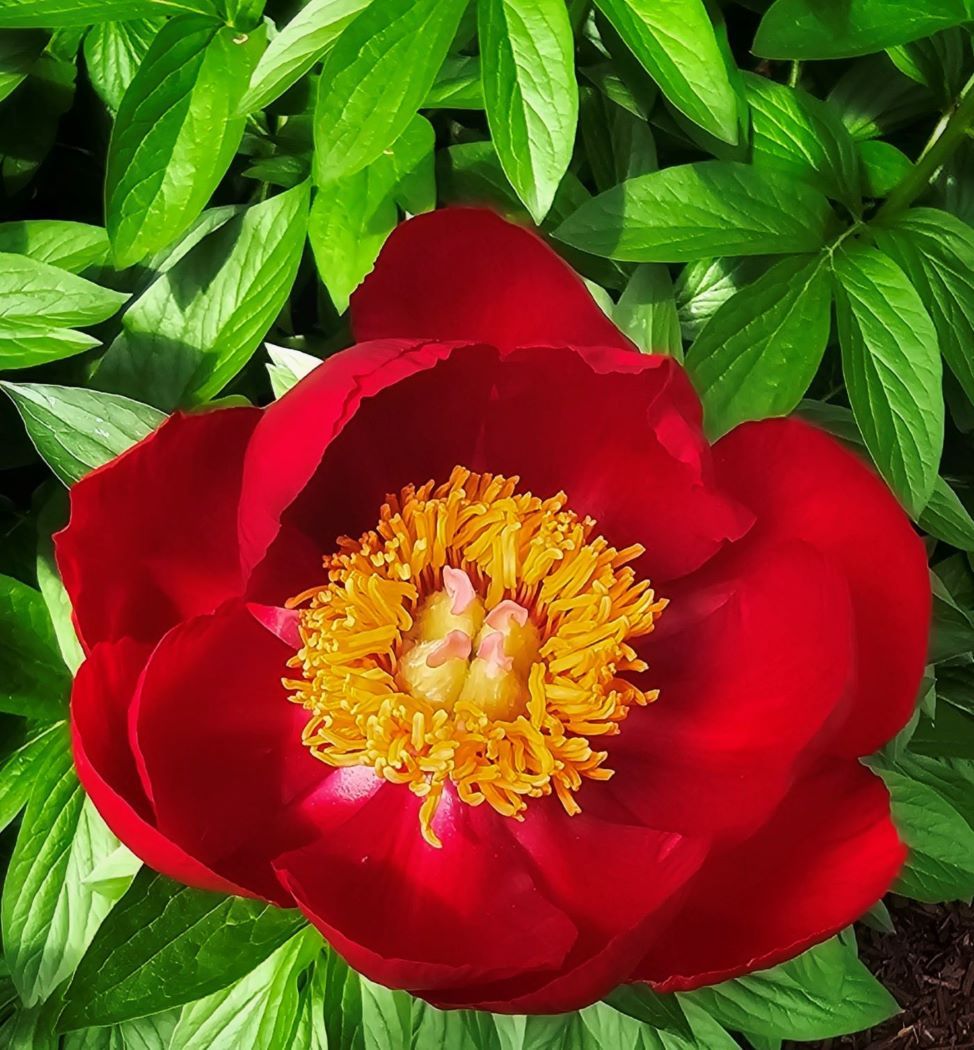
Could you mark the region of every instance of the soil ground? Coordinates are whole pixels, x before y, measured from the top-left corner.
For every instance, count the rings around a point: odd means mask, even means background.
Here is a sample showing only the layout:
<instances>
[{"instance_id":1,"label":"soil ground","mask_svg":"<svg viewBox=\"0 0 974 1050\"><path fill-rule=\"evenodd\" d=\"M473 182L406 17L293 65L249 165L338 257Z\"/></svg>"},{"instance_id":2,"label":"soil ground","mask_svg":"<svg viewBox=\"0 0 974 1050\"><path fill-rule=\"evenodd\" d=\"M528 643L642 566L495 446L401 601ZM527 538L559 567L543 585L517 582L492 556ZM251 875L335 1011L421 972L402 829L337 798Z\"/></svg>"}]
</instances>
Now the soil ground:
<instances>
[{"instance_id":1,"label":"soil ground","mask_svg":"<svg viewBox=\"0 0 974 1050\"><path fill-rule=\"evenodd\" d=\"M825 1050L974 1050L974 909L964 904L928 905L893 897L888 904L897 933L885 934L866 928L859 929L861 957L903 1006L903 1012L881 1026L859 1034L801 1046L808 1050L812 1046Z\"/></svg>"}]
</instances>

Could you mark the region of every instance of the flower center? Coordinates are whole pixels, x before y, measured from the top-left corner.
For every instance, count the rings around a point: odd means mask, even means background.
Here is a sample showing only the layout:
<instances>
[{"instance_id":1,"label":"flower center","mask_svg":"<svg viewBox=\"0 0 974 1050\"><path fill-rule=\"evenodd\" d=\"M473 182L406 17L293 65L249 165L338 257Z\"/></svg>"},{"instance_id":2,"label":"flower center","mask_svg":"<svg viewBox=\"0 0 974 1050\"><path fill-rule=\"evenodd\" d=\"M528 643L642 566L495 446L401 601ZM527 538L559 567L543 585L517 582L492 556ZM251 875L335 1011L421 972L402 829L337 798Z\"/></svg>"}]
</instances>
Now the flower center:
<instances>
[{"instance_id":1,"label":"flower center","mask_svg":"<svg viewBox=\"0 0 974 1050\"><path fill-rule=\"evenodd\" d=\"M647 669L629 643L651 632L666 603L627 564L644 552L639 544L619 551L594 532L596 523L569 510L564 492L545 500L517 489L518 479L471 472L457 466L446 483L409 486L382 506L377 527L356 541L340 537L337 553L324 558L329 582L294 597L288 605L300 609L301 648L289 664L303 675L284 684L311 714L302 739L316 757L333 766L368 765L391 783L406 784L422 800L419 825L428 843L440 846L432 822L447 781L454 784L458 798L471 806L487 803L501 814L521 819L529 799L555 793L569 815L581 811L574 796L584 779L608 780L607 752L593 750L588 738L615 734L632 706L653 702L659 693L642 690L620 675Z\"/></svg>"}]
</instances>

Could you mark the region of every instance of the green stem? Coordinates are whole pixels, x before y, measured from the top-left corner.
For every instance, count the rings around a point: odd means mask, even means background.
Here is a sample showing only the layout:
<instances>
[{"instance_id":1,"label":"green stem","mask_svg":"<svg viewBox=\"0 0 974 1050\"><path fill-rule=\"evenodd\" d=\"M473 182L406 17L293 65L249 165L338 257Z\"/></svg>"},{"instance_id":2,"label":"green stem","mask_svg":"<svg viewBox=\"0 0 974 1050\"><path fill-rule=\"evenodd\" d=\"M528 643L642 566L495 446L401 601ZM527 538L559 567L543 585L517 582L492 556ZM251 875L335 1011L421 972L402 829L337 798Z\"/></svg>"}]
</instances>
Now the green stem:
<instances>
[{"instance_id":1,"label":"green stem","mask_svg":"<svg viewBox=\"0 0 974 1050\"><path fill-rule=\"evenodd\" d=\"M916 163L891 192L875 217L876 222L888 222L907 208L927 187L932 179L964 139L974 118L974 76L963 88L952 109L941 119Z\"/></svg>"}]
</instances>

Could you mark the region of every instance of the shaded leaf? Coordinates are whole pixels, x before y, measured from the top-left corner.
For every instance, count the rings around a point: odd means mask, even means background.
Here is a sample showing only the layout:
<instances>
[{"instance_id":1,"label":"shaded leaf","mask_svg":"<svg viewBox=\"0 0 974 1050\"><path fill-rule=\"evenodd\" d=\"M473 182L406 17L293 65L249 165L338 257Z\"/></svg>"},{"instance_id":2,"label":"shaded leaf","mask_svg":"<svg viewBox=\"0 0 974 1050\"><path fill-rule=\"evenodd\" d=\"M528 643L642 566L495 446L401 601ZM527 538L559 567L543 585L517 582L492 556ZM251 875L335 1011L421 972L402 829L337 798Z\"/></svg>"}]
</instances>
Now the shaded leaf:
<instances>
[{"instance_id":1,"label":"shaded leaf","mask_svg":"<svg viewBox=\"0 0 974 1050\"><path fill-rule=\"evenodd\" d=\"M811 187L775 171L766 171L734 162L710 161L672 167L627 181L584 204L554 232L559 239L594 254L632 261L676 262L722 255L781 254L815 250L823 245L832 226L832 214L825 196Z\"/></svg>"},{"instance_id":2,"label":"shaded leaf","mask_svg":"<svg viewBox=\"0 0 974 1050\"><path fill-rule=\"evenodd\" d=\"M777 84L763 77L749 74L744 77L752 118L752 158L756 167L776 169L804 179L821 188L830 196L856 208L859 203L859 165L853 140L833 109L801 90Z\"/></svg>"},{"instance_id":3,"label":"shaded leaf","mask_svg":"<svg viewBox=\"0 0 974 1050\"><path fill-rule=\"evenodd\" d=\"M618 326L643 352L668 354L683 361L683 348L680 324L672 281L667 267L663 264L645 263L637 266L612 312L613 319Z\"/></svg>"},{"instance_id":4,"label":"shaded leaf","mask_svg":"<svg viewBox=\"0 0 974 1050\"><path fill-rule=\"evenodd\" d=\"M669 101L694 122L724 141L735 144L738 139L738 101L723 62L714 30L705 6L701 0L597 0L597 5L659 86Z\"/></svg>"},{"instance_id":5,"label":"shaded leaf","mask_svg":"<svg viewBox=\"0 0 974 1050\"><path fill-rule=\"evenodd\" d=\"M124 21L108 22L92 27L85 36L84 43L85 66L92 85L112 115L118 111L125 93L148 54L150 46L164 23L161 18L141 18Z\"/></svg>"},{"instance_id":6,"label":"shaded leaf","mask_svg":"<svg viewBox=\"0 0 974 1050\"><path fill-rule=\"evenodd\" d=\"M974 231L965 223L946 212L928 208L916 208L909 211L888 228L877 228L875 235L878 246L899 265L919 293L935 327L944 358L970 399L974 400L974 357L970 351L974 341Z\"/></svg>"},{"instance_id":7,"label":"shaded leaf","mask_svg":"<svg viewBox=\"0 0 974 1050\"><path fill-rule=\"evenodd\" d=\"M745 420L787 415L795 408L817 372L828 340L831 324L831 291L826 256L792 257L781 261L723 304L717 311L690 348L686 365L703 400L708 433L716 438Z\"/></svg>"},{"instance_id":8,"label":"shaded leaf","mask_svg":"<svg viewBox=\"0 0 974 1050\"><path fill-rule=\"evenodd\" d=\"M24 716L36 720L49 720L64 717L71 679L61 660L50 619L40 593L22 582L6 576L0 576L0 711Z\"/></svg>"},{"instance_id":9,"label":"shaded leaf","mask_svg":"<svg viewBox=\"0 0 974 1050\"><path fill-rule=\"evenodd\" d=\"M151 1014L201 998L224 988L251 971L294 934L305 922L297 912L280 910L265 903L196 890L143 870L98 932L67 990L60 1025L66 1029L112 1024Z\"/></svg>"},{"instance_id":10,"label":"shaded leaf","mask_svg":"<svg viewBox=\"0 0 974 1050\"><path fill-rule=\"evenodd\" d=\"M146 436L165 419L164 414L149 406L121 396L88 389L38 384L0 383L16 405L35 447L61 481L70 486L91 470L106 463Z\"/></svg>"},{"instance_id":11,"label":"shaded leaf","mask_svg":"<svg viewBox=\"0 0 974 1050\"><path fill-rule=\"evenodd\" d=\"M936 480L943 440L944 410L941 389L941 372L936 333L921 299L901 269L884 253L860 244L839 249L833 260L837 283L837 312L845 380L852 409L871 456L907 509L916 514L926 505Z\"/></svg>"},{"instance_id":12,"label":"shaded leaf","mask_svg":"<svg viewBox=\"0 0 974 1050\"><path fill-rule=\"evenodd\" d=\"M308 187L304 184L244 210L194 245L162 274L124 314L122 333L108 349L95 379L101 388L150 402L163 410L201 402L216 394L232 379L255 351L286 300L294 280L303 249L308 207Z\"/></svg>"},{"instance_id":13,"label":"shaded leaf","mask_svg":"<svg viewBox=\"0 0 974 1050\"><path fill-rule=\"evenodd\" d=\"M935 4L920 6L910 0L845 0L838 4L823 4L813 0L775 0L760 23L753 46L755 53L765 58L816 59L842 58L862 54L928 36L941 29L974 20L974 4L969 0L940 0Z\"/></svg>"}]
</instances>

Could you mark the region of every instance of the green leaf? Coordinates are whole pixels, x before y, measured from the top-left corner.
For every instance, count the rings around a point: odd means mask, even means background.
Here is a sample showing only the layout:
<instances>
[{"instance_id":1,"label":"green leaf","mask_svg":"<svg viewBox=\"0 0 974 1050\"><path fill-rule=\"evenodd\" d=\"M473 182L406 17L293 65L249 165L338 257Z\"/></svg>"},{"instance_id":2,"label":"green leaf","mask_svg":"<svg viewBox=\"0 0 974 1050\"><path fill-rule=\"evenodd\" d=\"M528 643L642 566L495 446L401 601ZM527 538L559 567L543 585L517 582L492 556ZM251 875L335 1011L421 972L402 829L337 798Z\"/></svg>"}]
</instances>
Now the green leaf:
<instances>
[{"instance_id":1,"label":"green leaf","mask_svg":"<svg viewBox=\"0 0 974 1050\"><path fill-rule=\"evenodd\" d=\"M67 990L60 1025L65 1029L114 1024L184 1004L218 991L253 970L305 924L301 916L260 902L196 890L143 870L98 932Z\"/></svg>"},{"instance_id":2,"label":"green leaf","mask_svg":"<svg viewBox=\"0 0 974 1050\"><path fill-rule=\"evenodd\" d=\"M461 55L447 56L426 99L423 104L423 108L471 109L482 110L485 104L483 95L481 67L479 57Z\"/></svg>"},{"instance_id":3,"label":"green leaf","mask_svg":"<svg viewBox=\"0 0 974 1050\"><path fill-rule=\"evenodd\" d=\"M310 0L271 41L252 74L249 86L239 106L241 112L249 113L263 108L282 94L294 84L324 56L350 22L367 7L371 0Z\"/></svg>"},{"instance_id":4,"label":"green leaf","mask_svg":"<svg viewBox=\"0 0 974 1050\"><path fill-rule=\"evenodd\" d=\"M298 978L321 949L321 938L312 928L294 936L248 974L228 987L184 1007L172 1038L172 1046L184 1050L232 1050L243 1047L253 1050L279 1050L292 1045L291 1040L298 1023L300 1000Z\"/></svg>"},{"instance_id":5,"label":"green leaf","mask_svg":"<svg viewBox=\"0 0 974 1050\"><path fill-rule=\"evenodd\" d=\"M820 1040L858 1031L880 1023L896 1013L898 1008L894 1000L848 948L836 937L782 965L681 996L683 1000L700 1006L725 1027L774 1038L780 1037L798 1040Z\"/></svg>"},{"instance_id":6,"label":"green leaf","mask_svg":"<svg viewBox=\"0 0 974 1050\"><path fill-rule=\"evenodd\" d=\"M53 534L64 526L68 520L69 504L66 490L52 481L44 485L35 495L36 519L36 547L35 568L38 585L50 617L60 653L72 676L84 660L84 654L74 627L72 605L59 574L54 551Z\"/></svg>"},{"instance_id":7,"label":"green leaf","mask_svg":"<svg viewBox=\"0 0 974 1050\"><path fill-rule=\"evenodd\" d=\"M18 408L30 437L41 456L64 484L70 486L91 470L106 463L149 434L165 419L164 414L149 406L118 395L88 389L38 384L0 383Z\"/></svg>"},{"instance_id":8,"label":"green leaf","mask_svg":"<svg viewBox=\"0 0 974 1050\"><path fill-rule=\"evenodd\" d=\"M707 431L714 439L745 420L787 415L797 406L819 368L829 337L831 325L831 287L826 255L793 257L782 260L720 307L689 349L686 366L703 401Z\"/></svg>"},{"instance_id":9,"label":"green leaf","mask_svg":"<svg viewBox=\"0 0 974 1050\"><path fill-rule=\"evenodd\" d=\"M408 995L381 987L360 976L332 951L327 951L318 966L323 988L323 1009L326 1031L326 1042L329 1047L351 1047L357 1050L402 1050L409 1045L412 1001Z\"/></svg>"},{"instance_id":10,"label":"green leaf","mask_svg":"<svg viewBox=\"0 0 974 1050\"><path fill-rule=\"evenodd\" d=\"M411 1036L408 1045L409 1050L431 1050L435 1048L447 1048L461 1050L501 1050L500 1039L491 1014L457 1010L440 1010L417 998L411 1002Z\"/></svg>"},{"instance_id":11,"label":"green leaf","mask_svg":"<svg viewBox=\"0 0 974 1050\"><path fill-rule=\"evenodd\" d=\"M936 480L943 441L944 409L941 388L941 371L936 332L921 299L901 269L881 251L859 244L838 249L833 259L837 283L837 313L844 374L853 414L874 461L908 510L915 516L927 503Z\"/></svg>"},{"instance_id":12,"label":"green leaf","mask_svg":"<svg viewBox=\"0 0 974 1050\"><path fill-rule=\"evenodd\" d=\"M970 714L974 714L974 670L969 666L947 666L938 669L937 682L937 690L939 698Z\"/></svg>"},{"instance_id":13,"label":"green leaf","mask_svg":"<svg viewBox=\"0 0 974 1050\"><path fill-rule=\"evenodd\" d=\"M60 118L71 108L74 99L77 70L73 60L62 60L50 48L40 55L15 95L5 106L0 126L0 176L7 198L17 194L27 187L54 146L57 138ZM0 6L0 24L3 24L3 10Z\"/></svg>"},{"instance_id":14,"label":"green leaf","mask_svg":"<svg viewBox=\"0 0 974 1050\"><path fill-rule=\"evenodd\" d=\"M98 340L84 333L65 328L49 327L38 323L19 320L10 322L0 321L0 368L10 370L37 366L80 354L98 345Z\"/></svg>"},{"instance_id":15,"label":"green leaf","mask_svg":"<svg viewBox=\"0 0 974 1050\"><path fill-rule=\"evenodd\" d=\"M578 92L574 69L572 30L564 0L482 0L478 4L480 47L492 59L482 67L484 101L490 133L505 173L537 223L545 217L572 156L578 113Z\"/></svg>"},{"instance_id":16,"label":"green leaf","mask_svg":"<svg viewBox=\"0 0 974 1050\"><path fill-rule=\"evenodd\" d=\"M95 380L101 388L147 401L165 410L205 401L219 392L250 358L285 303L294 280L303 249L308 205L308 187L304 184L244 210L197 243L151 285L123 316L123 332L108 349Z\"/></svg>"},{"instance_id":17,"label":"green leaf","mask_svg":"<svg viewBox=\"0 0 974 1050\"><path fill-rule=\"evenodd\" d=\"M12 326L44 325L52 327L96 324L112 316L127 298L126 294L102 287L56 266L22 255L0 252L0 323Z\"/></svg>"},{"instance_id":18,"label":"green leaf","mask_svg":"<svg viewBox=\"0 0 974 1050\"><path fill-rule=\"evenodd\" d=\"M267 343L266 347L272 362L266 366L270 379L274 398L278 399L315 368L322 363L321 359L300 351Z\"/></svg>"},{"instance_id":19,"label":"green leaf","mask_svg":"<svg viewBox=\"0 0 974 1050\"><path fill-rule=\"evenodd\" d=\"M537 1019L547 1026L559 1025L560 1030L551 1042L540 1039L535 1043L530 1043L526 1040L524 1045L539 1050L546 1050L550 1046L565 1050L599 1050L610 1047L628 1050L667 1050L661 1034L654 1026L642 1022L601 1002L585 1009L577 1015ZM577 1030L576 1016L581 1022L581 1031ZM529 1026L536 1019L528 1017ZM684 1020L689 1036L689 1024ZM690 1035L690 1045L695 1045Z\"/></svg>"},{"instance_id":20,"label":"green leaf","mask_svg":"<svg viewBox=\"0 0 974 1050\"><path fill-rule=\"evenodd\" d=\"M731 144L738 142L738 99L729 78L707 10L702 0L597 0L597 5L673 105L706 131Z\"/></svg>"},{"instance_id":21,"label":"green leaf","mask_svg":"<svg viewBox=\"0 0 974 1050\"><path fill-rule=\"evenodd\" d=\"M371 166L330 184L315 193L308 220L308 235L319 274L328 291L336 310L341 314L347 309L350 295L370 271L383 244L397 223L398 210L390 191L388 168L380 159Z\"/></svg>"},{"instance_id":22,"label":"green leaf","mask_svg":"<svg viewBox=\"0 0 974 1050\"><path fill-rule=\"evenodd\" d=\"M246 35L202 17L186 16L169 21L156 36L121 101L110 142L106 176L107 226L118 268L131 265L180 237L197 217L223 177L242 138L246 118L236 112L263 44L263 30Z\"/></svg>"},{"instance_id":23,"label":"green leaf","mask_svg":"<svg viewBox=\"0 0 974 1050\"><path fill-rule=\"evenodd\" d=\"M445 58L466 5L466 0L372 0L371 4L347 26L327 56L319 83L315 114L315 181L321 186L360 170L380 156L404 131L427 96Z\"/></svg>"},{"instance_id":24,"label":"green leaf","mask_svg":"<svg viewBox=\"0 0 974 1050\"><path fill-rule=\"evenodd\" d=\"M921 718L920 723L910 743L911 752L941 758L948 757L962 759L974 759L974 716L950 703L938 705L936 722Z\"/></svg>"},{"instance_id":25,"label":"green leaf","mask_svg":"<svg viewBox=\"0 0 974 1050\"><path fill-rule=\"evenodd\" d=\"M960 92L969 73L970 41L969 27L955 27L926 38L888 49L889 56L900 71L917 82L930 88L936 97L941 110L949 109Z\"/></svg>"},{"instance_id":26,"label":"green leaf","mask_svg":"<svg viewBox=\"0 0 974 1050\"><path fill-rule=\"evenodd\" d=\"M754 41L753 51L762 57L776 59L829 59L855 56L924 37L951 26L974 20L974 4L969 0L938 0L935 4L919 5L911 0L845 0L838 4L821 3L816 0L776 0L763 18Z\"/></svg>"},{"instance_id":27,"label":"green leaf","mask_svg":"<svg viewBox=\"0 0 974 1050\"><path fill-rule=\"evenodd\" d=\"M28 0L0 0L0 27L24 28L39 27L57 28L78 27L119 20L189 12L218 17L219 13L214 0Z\"/></svg>"},{"instance_id":28,"label":"green leaf","mask_svg":"<svg viewBox=\"0 0 974 1050\"><path fill-rule=\"evenodd\" d=\"M833 109L799 89L787 87L753 74L743 77L752 118L752 159L756 167L782 171L820 187L830 196L856 209L859 204L859 165L853 140Z\"/></svg>"},{"instance_id":29,"label":"green leaf","mask_svg":"<svg viewBox=\"0 0 974 1050\"><path fill-rule=\"evenodd\" d=\"M867 140L856 143L863 179L863 191L867 197L881 198L887 196L891 191L913 168L913 164L904 153L889 143L876 140Z\"/></svg>"},{"instance_id":30,"label":"green leaf","mask_svg":"<svg viewBox=\"0 0 974 1050\"><path fill-rule=\"evenodd\" d=\"M814 251L825 243L834 219L825 196L810 186L774 171L766 171L734 162L710 161L672 167L627 181L587 202L554 232L557 238L593 254L631 261L677 262L723 255L781 254Z\"/></svg>"},{"instance_id":31,"label":"green leaf","mask_svg":"<svg viewBox=\"0 0 974 1050\"><path fill-rule=\"evenodd\" d=\"M672 282L668 268L664 264L645 263L637 266L612 312L613 321L643 352L668 354L683 361L683 348L680 324Z\"/></svg>"},{"instance_id":32,"label":"green leaf","mask_svg":"<svg viewBox=\"0 0 974 1050\"><path fill-rule=\"evenodd\" d=\"M50 619L40 593L22 582L6 576L0 576L0 711L21 715L36 720L51 720L65 715L70 678L61 660Z\"/></svg>"},{"instance_id":33,"label":"green leaf","mask_svg":"<svg viewBox=\"0 0 974 1050\"><path fill-rule=\"evenodd\" d=\"M26 77L48 42L48 35L40 31L24 31L18 32L0 31L0 101L12 93Z\"/></svg>"},{"instance_id":34,"label":"green leaf","mask_svg":"<svg viewBox=\"0 0 974 1050\"><path fill-rule=\"evenodd\" d=\"M910 210L888 228L877 228L875 234L877 245L901 267L919 293L935 326L944 358L969 398L974 400L974 358L971 353L974 335L974 229L947 212L927 208Z\"/></svg>"},{"instance_id":35,"label":"green leaf","mask_svg":"<svg viewBox=\"0 0 974 1050\"><path fill-rule=\"evenodd\" d=\"M120 894L107 895L86 884L85 879L120 844L85 797L75 774L65 728L59 730L59 750L49 752L35 782L11 860L3 892L2 913L5 957L24 1006L33 1006L47 999L73 972L94 935Z\"/></svg>"},{"instance_id":36,"label":"green leaf","mask_svg":"<svg viewBox=\"0 0 974 1050\"><path fill-rule=\"evenodd\" d=\"M9 826L26 806L35 782L40 781L44 775L43 771L51 755L64 749L66 745L63 735L61 722L43 727L30 734L21 746L8 755L0 766L0 832Z\"/></svg>"},{"instance_id":37,"label":"green leaf","mask_svg":"<svg viewBox=\"0 0 974 1050\"><path fill-rule=\"evenodd\" d=\"M35 261L77 273L106 262L109 254L109 243L104 228L73 221L40 219L0 223L0 252L29 256Z\"/></svg>"},{"instance_id":38,"label":"green leaf","mask_svg":"<svg viewBox=\"0 0 974 1050\"><path fill-rule=\"evenodd\" d=\"M43 1008L19 1009L13 1015L0 1029L0 1044L7 1050L58 1050L59 1041L52 1029L51 1012Z\"/></svg>"},{"instance_id":39,"label":"green leaf","mask_svg":"<svg viewBox=\"0 0 974 1050\"><path fill-rule=\"evenodd\" d=\"M308 221L308 234L318 271L339 314L347 309L350 295L370 271L386 238L396 225L398 217L397 198L425 163L431 171L434 136L431 125L423 118L416 115L406 131L386 153L364 169L316 190Z\"/></svg>"},{"instance_id":40,"label":"green leaf","mask_svg":"<svg viewBox=\"0 0 974 1050\"><path fill-rule=\"evenodd\" d=\"M910 849L908 860L895 885L896 892L925 902L938 902L974 896L974 829L953 806L935 788L916 780L904 773L878 765L876 769L890 790L893 819L902 839Z\"/></svg>"},{"instance_id":41,"label":"green leaf","mask_svg":"<svg viewBox=\"0 0 974 1050\"><path fill-rule=\"evenodd\" d=\"M621 986L605 997L604 1002L623 1014L655 1029L665 1029L689 1037L691 1030L680 1001L675 994L661 994L653 991L647 984L630 984Z\"/></svg>"},{"instance_id":42,"label":"green leaf","mask_svg":"<svg viewBox=\"0 0 974 1050\"><path fill-rule=\"evenodd\" d=\"M939 539L962 550L974 551L974 519L951 487L942 478L938 478L928 502L919 516L918 522L922 529Z\"/></svg>"},{"instance_id":43,"label":"green leaf","mask_svg":"<svg viewBox=\"0 0 974 1050\"><path fill-rule=\"evenodd\" d=\"M84 43L85 66L92 85L112 115L117 113L125 93L146 57L153 41L165 22L159 18L140 18L124 21L103 23L92 27L85 36Z\"/></svg>"},{"instance_id":44,"label":"green leaf","mask_svg":"<svg viewBox=\"0 0 974 1050\"><path fill-rule=\"evenodd\" d=\"M596 187L600 191L609 189L622 181L657 170L659 166L655 141L648 125L644 119L638 118L594 89L587 88L582 91L582 103L580 113L580 129L586 154Z\"/></svg>"},{"instance_id":45,"label":"green leaf","mask_svg":"<svg viewBox=\"0 0 974 1050\"><path fill-rule=\"evenodd\" d=\"M936 759L907 752L892 763L894 770L932 788L960 814L970 826L974 828L974 761L952 758Z\"/></svg>"},{"instance_id":46,"label":"green leaf","mask_svg":"<svg viewBox=\"0 0 974 1050\"><path fill-rule=\"evenodd\" d=\"M974 615L962 605L937 573L931 573L933 592L933 619L929 658L931 663L935 664L968 655L974 648ZM937 570L943 574L945 563L939 563Z\"/></svg>"},{"instance_id":47,"label":"green leaf","mask_svg":"<svg viewBox=\"0 0 974 1050\"><path fill-rule=\"evenodd\" d=\"M62 1038L61 1050L177 1050L176 1045L171 1042L180 1011L172 1010L149 1017L142 1018L107 1028L94 1028L68 1033Z\"/></svg>"},{"instance_id":48,"label":"green leaf","mask_svg":"<svg viewBox=\"0 0 974 1050\"><path fill-rule=\"evenodd\" d=\"M602 1047L625 1045L612 1042L602 1043L586 1022L583 1013L556 1015L494 1015L494 1022L499 1038L501 1050L598 1050ZM613 1035L626 1025L628 1018L607 1007L597 1006L592 1011L603 1011L612 1026L610 1030ZM655 1044L637 1044L634 1050L655 1050Z\"/></svg>"},{"instance_id":49,"label":"green leaf","mask_svg":"<svg viewBox=\"0 0 974 1050\"><path fill-rule=\"evenodd\" d=\"M827 98L828 105L835 110L855 141L867 140L889 132L927 113L932 101L928 91L901 74L884 55L874 55L853 63L835 85Z\"/></svg>"},{"instance_id":50,"label":"green leaf","mask_svg":"<svg viewBox=\"0 0 974 1050\"><path fill-rule=\"evenodd\" d=\"M674 285L678 314L684 339L690 341L698 337L704 327L726 301L765 272L771 260L763 257L723 257L714 259L703 259L691 262L682 269Z\"/></svg>"}]
</instances>

